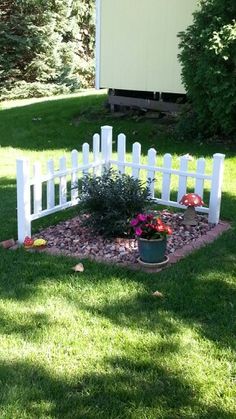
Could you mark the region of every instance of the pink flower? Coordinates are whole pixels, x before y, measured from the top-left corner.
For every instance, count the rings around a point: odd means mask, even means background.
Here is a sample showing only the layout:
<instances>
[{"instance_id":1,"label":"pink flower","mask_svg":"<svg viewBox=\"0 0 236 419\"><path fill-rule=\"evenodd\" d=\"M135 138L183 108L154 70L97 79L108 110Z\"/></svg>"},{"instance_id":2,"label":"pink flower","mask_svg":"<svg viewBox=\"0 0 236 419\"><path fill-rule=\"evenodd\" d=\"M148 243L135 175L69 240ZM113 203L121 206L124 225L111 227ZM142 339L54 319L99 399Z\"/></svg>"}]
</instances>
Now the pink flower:
<instances>
[{"instance_id":1,"label":"pink flower","mask_svg":"<svg viewBox=\"0 0 236 419\"><path fill-rule=\"evenodd\" d=\"M138 227L138 228L135 229L135 233L137 236L141 236L142 234L142 229Z\"/></svg>"},{"instance_id":2,"label":"pink flower","mask_svg":"<svg viewBox=\"0 0 236 419\"><path fill-rule=\"evenodd\" d=\"M146 221L147 220L147 216L143 214L138 214L137 219L142 222Z\"/></svg>"},{"instance_id":3,"label":"pink flower","mask_svg":"<svg viewBox=\"0 0 236 419\"><path fill-rule=\"evenodd\" d=\"M139 220L136 218L132 219L130 222L131 226L136 226L138 224Z\"/></svg>"}]
</instances>

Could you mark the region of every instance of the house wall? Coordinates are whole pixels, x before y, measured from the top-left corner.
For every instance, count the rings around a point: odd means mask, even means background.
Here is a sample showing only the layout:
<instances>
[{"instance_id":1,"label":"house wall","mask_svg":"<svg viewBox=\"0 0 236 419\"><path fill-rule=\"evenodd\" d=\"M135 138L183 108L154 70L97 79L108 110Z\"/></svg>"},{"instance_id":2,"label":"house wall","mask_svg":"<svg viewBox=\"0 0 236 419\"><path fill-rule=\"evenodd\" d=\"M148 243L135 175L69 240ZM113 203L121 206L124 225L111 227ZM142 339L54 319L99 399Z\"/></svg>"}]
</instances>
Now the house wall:
<instances>
[{"instance_id":1,"label":"house wall","mask_svg":"<svg viewBox=\"0 0 236 419\"><path fill-rule=\"evenodd\" d=\"M187 27L192 21L192 13L196 8L197 0L97 0L97 19L98 23L97 52L97 87L145 91L157 91L179 93L184 93L184 88L181 82L181 69L177 58L178 50L178 44L177 33Z\"/></svg>"}]
</instances>

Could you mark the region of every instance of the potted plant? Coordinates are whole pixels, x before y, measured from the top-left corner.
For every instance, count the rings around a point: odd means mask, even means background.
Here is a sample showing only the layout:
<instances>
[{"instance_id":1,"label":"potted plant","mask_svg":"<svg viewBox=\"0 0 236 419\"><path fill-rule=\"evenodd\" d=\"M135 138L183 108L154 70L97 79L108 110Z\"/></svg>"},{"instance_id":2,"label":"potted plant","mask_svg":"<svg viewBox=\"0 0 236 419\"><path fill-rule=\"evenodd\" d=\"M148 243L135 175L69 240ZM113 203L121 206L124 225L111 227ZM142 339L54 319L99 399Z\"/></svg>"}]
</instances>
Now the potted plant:
<instances>
[{"instance_id":1,"label":"potted plant","mask_svg":"<svg viewBox=\"0 0 236 419\"><path fill-rule=\"evenodd\" d=\"M138 241L138 246L140 258L137 260L142 264L160 264L167 263L168 259L165 255L167 242L167 236L172 234L172 229L164 223L161 219L159 215L152 213L146 214L139 214L134 218L130 222L131 226Z\"/></svg>"}]
</instances>

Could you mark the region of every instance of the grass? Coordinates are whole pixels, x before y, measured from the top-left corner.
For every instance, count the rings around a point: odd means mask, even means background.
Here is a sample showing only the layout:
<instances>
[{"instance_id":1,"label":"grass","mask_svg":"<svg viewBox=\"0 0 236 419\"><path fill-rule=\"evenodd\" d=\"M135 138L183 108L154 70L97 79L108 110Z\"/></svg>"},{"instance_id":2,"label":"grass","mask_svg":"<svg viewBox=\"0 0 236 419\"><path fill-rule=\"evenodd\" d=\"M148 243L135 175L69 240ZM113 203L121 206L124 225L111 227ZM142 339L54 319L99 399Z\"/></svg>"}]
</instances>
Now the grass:
<instances>
[{"instance_id":1,"label":"grass","mask_svg":"<svg viewBox=\"0 0 236 419\"><path fill-rule=\"evenodd\" d=\"M76 275L71 268L76 262L69 258L27 253L21 250L13 252L0 249L0 332L1 336L0 355L0 417L6 419L56 418L71 419L110 418L155 419L200 418L219 419L236 418L236 325L236 284L236 261L235 228L210 245L201 249L167 270L155 276L84 260L85 271ZM105 96L92 94L88 96L49 101L0 111L1 150L0 159L1 182L0 211L2 223L0 234L2 240L16 235L15 188L15 157L22 153L32 159L43 159L50 156L59 157L73 148L77 148L104 124L113 125L116 133L123 131L127 134L129 151L133 140L141 141L144 151L154 144L160 154L171 152L175 157L188 152L195 156L205 155L210 165L210 156L215 152L226 152L226 157L222 214L235 225L235 213L236 193L235 189L236 159L234 149L225 150L223 145L201 145L176 142L165 126L149 120L118 119L108 114L102 107ZM74 214L72 210L34 222L34 230ZM165 295L162 300L151 295L157 289ZM35 117L43 118L34 122Z\"/></svg>"}]
</instances>

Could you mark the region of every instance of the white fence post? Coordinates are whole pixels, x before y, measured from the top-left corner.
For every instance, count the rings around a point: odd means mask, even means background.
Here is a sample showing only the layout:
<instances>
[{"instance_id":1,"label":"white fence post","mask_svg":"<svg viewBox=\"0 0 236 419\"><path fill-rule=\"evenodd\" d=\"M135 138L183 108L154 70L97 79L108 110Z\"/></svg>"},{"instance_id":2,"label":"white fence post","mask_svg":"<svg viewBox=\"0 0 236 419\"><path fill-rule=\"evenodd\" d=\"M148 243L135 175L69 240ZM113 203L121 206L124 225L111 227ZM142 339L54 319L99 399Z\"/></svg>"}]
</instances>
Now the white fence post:
<instances>
[{"instance_id":1,"label":"white fence post","mask_svg":"<svg viewBox=\"0 0 236 419\"><path fill-rule=\"evenodd\" d=\"M71 201L75 204L77 203L78 193L78 186L77 188L78 182L78 172L77 174L78 166L78 151L74 149L71 153L72 175L71 173Z\"/></svg>"},{"instance_id":2,"label":"white fence post","mask_svg":"<svg viewBox=\"0 0 236 419\"><path fill-rule=\"evenodd\" d=\"M151 198L154 198L155 190L155 171L151 170L148 170L147 175L147 181L150 182L149 185L149 187ZM148 150L148 166L152 166L154 167L156 163L156 150L153 148L152 148Z\"/></svg>"},{"instance_id":3,"label":"white fence post","mask_svg":"<svg viewBox=\"0 0 236 419\"><path fill-rule=\"evenodd\" d=\"M41 166L40 162L35 162L33 167L34 179L34 202L33 213L37 213L36 214L42 211L42 190L41 171Z\"/></svg>"},{"instance_id":4,"label":"white fence post","mask_svg":"<svg viewBox=\"0 0 236 419\"><path fill-rule=\"evenodd\" d=\"M165 173L163 173L162 184L161 198L164 200L168 201L170 200L170 196L171 178L171 174L167 172ZM168 153L167 152L164 156L163 163L163 167L166 169L171 169L172 163L172 155Z\"/></svg>"},{"instance_id":5,"label":"white fence post","mask_svg":"<svg viewBox=\"0 0 236 419\"><path fill-rule=\"evenodd\" d=\"M99 172L100 166L99 168L100 158L100 138L99 134L94 134L93 139L93 160L96 165L93 170L93 174L96 176L100 175L99 174Z\"/></svg>"},{"instance_id":6,"label":"white fence post","mask_svg":"<svg viewBox=\"0 0 236 419\"><path fill-rule=\"evenodd\" d=\"M195 193L199 195L203 198L204 188L204 178L196 178L195 187ZM205 159L203 158L199 158L197 161L197 173L200 174L204 174L205 172Z\"/></svg>"},{"instance_id":7,"label":"white fence post","mask_svg":"<svg viewBox=\"0 0 236 419\"><path fill-rule=\"evenodd\" d=\"M66 203L67 201L67 181L66 174L60 176L59 189L59 205L62 205ZM59 159L59 166L60 172L65 172L66 170L66 157L64 156Z\"/></svg>"},{"instance_id":8,"label":"white fence post","mask_svg":"<svg viewBox=\"0 0 236 419\"><path fill-rule=\"evenodd\" d=\"M51 177L50 180L47 181L47 209L50 209L54 207L55 205L55 191L54 174L54 162L51 158L47 163L47 174Z\"/></svg>"},{"instance_id":9,"label":"white fence post","mask_svg":"<svg viewBox=\"0 0 236 419\"><path fill-rule=\"evenodd\" d=\"M23 243L26 236L31 236L31 219L30 215L31 211L30 192L30 174L29 161L24 159L17 159L17 212L18 234L18 239L19 243Z\"/></svg>"},{"instance_id":10,"label":"white fence post","mask_svg":"<svg viewBox=\"0 0 236 419\"><path fill-rule=\"evenodd\" d=\"M224 161L225 155L223 154L217 153L213 155L213 163L212 180L210 197L209 210L208 222L214 224L219 222L220 211L221 201L221 193L223 177Z\"/></svg>"},{"instance_id":11,"label":"white fence post","mask_svg":"<svg viewBox=\"0 0 236 419\"><path fill-rule=\"evenodd\" d=\"M118 171L122 174L126 173L125 172L125 168L126 150L126 136L122 133L118 135L118 150L117 148L118 156Z\"/></svg>"},{"instance_id":12,"label":"white fence post","mask_svg":"<svg viewBox=\"0 0 236 419\"><path fill-rule=\"evenodd\" d=\"M136 141L133 145L132 152L132 163L134 163L136 165L140 165L141 155L141 144L137 142ZM132 167L132 176L135 178L139 179L139 175L140 171L139 167Z\"/></svg>"},{"instance_id":13,"label":"white fence post","mask_svg":"<svg viewBox=\"0 0 236 419\"><path fill-rule=\"evenodd\" d=\"M83 166L85 166L89 164L89 145L88 143L84 143L82 147L82 154L83 162ZM83 175L85 175L89 173L88 168L85 168L83 171Z\"/></svg>"},{"instance_id":14,"label":"white fence post","mask_svg":"<svg viewBox=\"0 0 236 419\"><path fill-rule=\"evenodd\" d=\"M110 162L112 153L112 132L113 128L110 126L102 126L101 129L101 144L102 158L104 161L104 167L109 170L110 166Z\"/></svg>"},{"instance_id":15,"label":"white fence post","mask_svg":"<svg viewBox=\"0 0 236 419\"><path fill-rule=\"evenodd\" d=\"M186 194L187 186L187 175L179 175L179 179L178 192L177 200L178 202L181 200L182 196ZM188 168L188 157L184 156L183 155L180 159L180 171L185 172L187 172Z\"/></svg>"}]
</instances>

